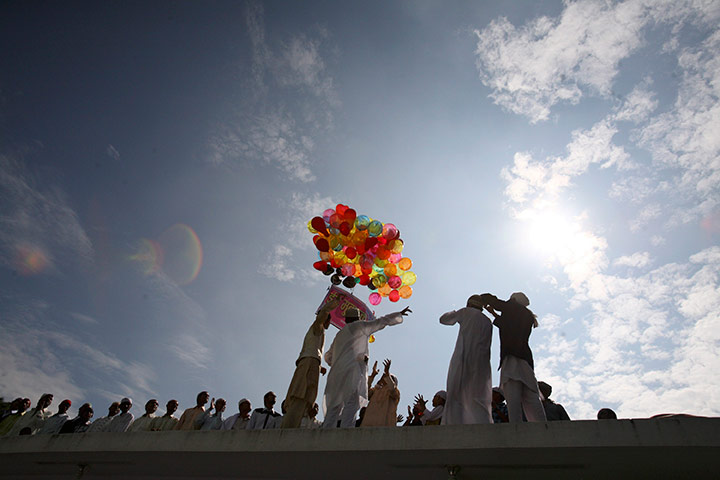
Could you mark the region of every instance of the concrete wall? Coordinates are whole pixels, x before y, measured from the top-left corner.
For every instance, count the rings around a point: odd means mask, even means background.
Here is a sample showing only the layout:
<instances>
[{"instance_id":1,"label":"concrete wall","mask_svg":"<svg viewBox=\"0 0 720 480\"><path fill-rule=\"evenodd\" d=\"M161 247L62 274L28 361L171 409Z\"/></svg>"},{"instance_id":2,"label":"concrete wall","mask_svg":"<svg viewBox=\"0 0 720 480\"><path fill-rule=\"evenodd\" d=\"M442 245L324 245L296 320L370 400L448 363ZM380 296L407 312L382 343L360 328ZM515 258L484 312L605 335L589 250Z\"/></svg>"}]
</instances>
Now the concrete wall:
<instances>
[{"instance_id":1,"label":"concrete wall","mask_svg":"<svg viewBox=\"0 0 720 480\"><path fill-rule=\"evenodd\" d=\"M720 478L720 418L677 417L653 420L585 421L488 425L316 430L295 430L199 432L145 432L118 434L103 433L5 438L0 439L0 477L18 479L100 478L125 479L232 479L322 479L326 478L361 479L462 479L609 478L616 475L622 478Z\"/></svg>"}]
</instances>

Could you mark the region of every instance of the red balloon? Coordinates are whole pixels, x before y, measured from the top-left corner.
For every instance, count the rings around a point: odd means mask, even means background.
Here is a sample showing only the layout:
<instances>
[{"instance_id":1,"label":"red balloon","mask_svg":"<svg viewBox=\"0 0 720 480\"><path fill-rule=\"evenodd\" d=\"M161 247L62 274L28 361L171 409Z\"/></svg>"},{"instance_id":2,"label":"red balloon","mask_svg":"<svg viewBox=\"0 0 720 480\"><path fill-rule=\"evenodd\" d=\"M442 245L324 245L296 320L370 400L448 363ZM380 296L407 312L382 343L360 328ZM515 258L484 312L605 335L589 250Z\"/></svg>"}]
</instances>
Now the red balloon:
<instances>
[{"instance_id":1,"label":"red balloon","mask_svg":"<svg viewBox=\"0 0 720 480\"><path fill-rule=\"evenodd\" d=\"M338 204L335 209L337 214L342 217L346 212L349 207L345 205L339 204Z\"/></svg>"},{"instance_id":2,"label":"red balloon","mask_svg":"<svg viewBox=\"0 0 720 480\"><path fill-rule=\"evenodd\" d=\"M352 224L353 224L357 216L357 214L355 210L351 208L348 208L343 216L345 220Z\"/></svg>"},{"instance_id":3,"label":"red balloon","mask_svg":"<svg viewBox=\"0 0 720 480\"><path fill-rule=\"evenodd\" d=\"M317 249L322 252L327 252L330 248L329 242L324 238L319 238L315 243Z\"/></svg>"},{"instance_id":4,"label":"red balloon","mask_svg":"<svg viewBox=\"0 0 720 480\"><path fill-rule=\"evenodd\" d=\"M348 259L354 259L357 255L358 253L354 247L348 247L345 252L345 256L346 255Z\"/></svg>"},{"instance_id":5,"label":"red balloon","mask_svg":"<svg viewBox=\"0 0 720 480\"><path fill-rule=\"evenodd\" d=\"M313 264L313 267L317 270L323 272L327 269L328 265L327 263L322 261L318 261Z\"/></svg>"},{"instance_id":6,"label":"red balloon","mask_svg":"<svg viewBox=\"0 0 720 480\"><path fill-rule=\"evenodd\" d=\"M400 296L398 290L393 290L389 293L388 297L391 302L396 302L399 300Z\"/></svg>"},{"instance_id":7,"label":"red balloon","mask_svg":"<svg viewBox=\"0 0 720 480\"><path fill-rule=\"evenodd\" d=\"M346 236L350 233L351 229L350 223L344 222L340 224L339 229L341 233L341 234Z\"/></svg>"},{"instance_id":8,"label":"red balloon","mask_svg":"<svg viewBox=\"0 0 720 480\"><path fill-rule=\"evenodd\" d=\"M316 216L318 217L314 217L311 221L311 226L317 231L324 234L324 235L329 236L329 233L326 226L325 222L322 217Z\"/></svg>"},{"instance_id":9,"label":"red balloon","mask_svg":"<svg viewBox=\"0 0 720 480\"><path fill-rule=\"evenodd\" d=\"M377 257L383 260L387 260L390 256L391 255L391 251L386 248L387 247L381 246L377 249Z\"/></svg>"},{"instance_id":10,"label":"red balloon","mask_svg":"<svg viewBox=\"0 0 720 480\"><path fill-rule=\"evenodd\" d=\"M368 237L365 241L365 249L368 250L372 249L377 243L378 241L376 237Z\"/></svg>"},{"instance_id":11,"label":"red balloon","mask_svg":"<svg viewBox=\"0 0 720 480\"><path fill-rule=\"evenodd\" d=\"M369 284L370 282L370 277L366 274L359 276L359 283L364 286Z\"/></svg>"}]
</instances>

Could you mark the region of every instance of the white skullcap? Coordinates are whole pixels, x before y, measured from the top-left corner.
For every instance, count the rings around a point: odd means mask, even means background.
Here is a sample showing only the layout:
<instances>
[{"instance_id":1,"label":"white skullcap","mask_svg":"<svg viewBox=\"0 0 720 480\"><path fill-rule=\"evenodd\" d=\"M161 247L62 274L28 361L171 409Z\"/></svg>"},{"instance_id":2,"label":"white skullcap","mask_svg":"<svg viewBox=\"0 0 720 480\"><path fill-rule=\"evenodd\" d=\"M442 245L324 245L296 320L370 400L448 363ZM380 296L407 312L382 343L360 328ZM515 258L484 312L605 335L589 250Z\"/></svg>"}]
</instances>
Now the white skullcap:
<instances>
[{"instance_id":1,"label":"white skullcap","mask_svg":"<svg viewBox=\"0 0 720 480\"><path fill-rule=\"evenodd\" d=\"M528 298L524 293L520 292L515 292L510 296L510 300L512 300L519 304L524 306L527 307L531 304Z\"/></svg>"}]
</instances>

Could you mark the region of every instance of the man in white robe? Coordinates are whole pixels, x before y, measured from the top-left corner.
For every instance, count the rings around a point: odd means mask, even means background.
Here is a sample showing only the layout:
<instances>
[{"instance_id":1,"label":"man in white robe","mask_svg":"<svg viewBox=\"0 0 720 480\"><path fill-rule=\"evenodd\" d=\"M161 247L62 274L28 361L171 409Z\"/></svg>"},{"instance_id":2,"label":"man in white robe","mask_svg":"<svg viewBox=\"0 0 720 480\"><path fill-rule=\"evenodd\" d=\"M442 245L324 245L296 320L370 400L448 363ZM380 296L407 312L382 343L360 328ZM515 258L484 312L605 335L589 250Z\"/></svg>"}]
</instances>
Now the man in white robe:
<instances>
[{"instance_id":1,"label":"man in white robe","mask_svg":"<svg viewBox=\"0 0 720 480\"><path fill-rule=\"evenodd\" d=\"M492 399L492 384L490 358L490 350L493 330L491 320L482 312L483 304L480 295L473 295L468 299L466 308L446 313L440 317L440 323L446 325L460 324L460 328L454 352L449 365L446 390L447 396L441 421L441 425L472 424L483 424L492 423L491 407Z\"/></svg>"},{"instance_id":2,"label":"man in white robe","mask_svg":"<svg viewBox=\"0 0 720 480\"><path fill-rule=\"evenodd\" d=\"M108 409L108 415L104 417L99 418L92 423L89 428L87 432L101 432L105 431L107 427L112 420L120 411L119 402L112 402Z\"/></svg>"},{"instance_id":3,"label":"man in white robe","mask_svg":"<svg viewBox=\"0 0 720 480\"><path fill-rule=\"evenodd\" d=\"M151 426L156 418L155 413L160 405L157 399L150 399L145 406L145 414L134 420L127 430L128 432L143 431L151 431Z\"/></svg>"},{"instance_id":4,"label":"man in white robe","mask_svg":"<svg viewBox=\"0 0 720 480\"><path fill-rule=\"evenodd\" d=\"M218 430L222 429L224 420L222 415L226 406L226 402L223 398L219 398L216 403L215 399L211 399L210 407L200 416L195 421L199 430ZM215 409L215 413L211 412Z\"/></svg>"},{"instance_id":5,"label":"man in white robe","mask_svg":"<svg viewBox=\"0 0 720 480\"><path fill-rule=\"evenodd\" d=\"M57 434L60 430L65 422L69 419L67 412L71 405L71 400L65 399L59 404L57 413L48 418L38 432L38 434Z\"/></svg>"},{"instance_id":6,"label":"man in white robe","mask_svg":"<svg viewBox=\"0 0 720 480\"><path fill-rule=\"evenodd\" d=\"M132 400L125 396L120 403L120 409L121 413L113 418L107 426L105 431L110 432L125 432L133 421L134 417L129 411L132 407Z\"/></svg>"},{"instance_id":7,"label":"man in white robe","mask_svg":"<svg viewBox=\"0 0 720 480\"><path fill-rule=\"evenodd\" d=\"M337 333L330 348L325 354L326 363L331 366L326 385L324 397L325 418L322 428L335 428L339 418L341 428L354 427L356 414L358 409L368 404L367 367L369 356L368 341L372 334L390 325L396 325L402 323L403 317L411 313L410 307L406 307L402 311L390 314L372 321L359 321L359 311L354 308L348 308L345 313L346 323L345 327Z\"/></svg>"},{"instance_id":8,"label":"man in white robe","mask_svg":"<svg viewBox=\"0 0 720 480\"><path fill-rule=\"evenodd\" d=\"M252 410L251 402L248 399L244 398L239 401L238 406L239 413L232 415L223 422L222 430L245 430L249 424L250 418L250 414Z\"/></svg>"},{"instance_id":9,"label":"man in white robe","mask_svg":"<svg viewBox=\"0 0 720 480\"><path fill-rule=\"evenodd\" d=\"M160 417L155 417L151 425L151 431L163 431L174 430L180 420L172 415L178 410L179 402L174 399L170 399L166 405L166 413Z\"/></svg>"}]
</instances>

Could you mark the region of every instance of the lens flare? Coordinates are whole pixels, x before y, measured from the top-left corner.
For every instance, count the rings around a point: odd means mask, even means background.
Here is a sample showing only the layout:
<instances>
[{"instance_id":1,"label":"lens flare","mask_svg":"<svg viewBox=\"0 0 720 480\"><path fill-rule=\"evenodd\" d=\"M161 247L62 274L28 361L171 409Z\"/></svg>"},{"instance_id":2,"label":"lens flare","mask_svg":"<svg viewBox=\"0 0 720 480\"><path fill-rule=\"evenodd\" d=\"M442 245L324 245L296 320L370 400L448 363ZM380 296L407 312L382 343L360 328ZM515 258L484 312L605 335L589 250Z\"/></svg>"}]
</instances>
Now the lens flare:
<instances>
[{"instance_id":1,"label":"lens flare","mask_svg":"<svg viewBox=\"0 0 720 480\"><path fill-rule=\"evenodd\" d=\"M153 240L145 239L141 239L139 244L137 253L131 256L130 259L140 264L143 271L146 275L158 272L161 268L163 257L163 252L159 244Z\"/></svg>"},{"instance_id":2,"label":"lens flare","mask_svg":"<svg viewBox=\"0 0 720 480\"><path fill-rule=\"evenodd\" d=\"M134 261L138 262L146 275L156 273L161 271L179 285L187 285L197 278L202 265L203 255L202 246L198 237L194 230L185 224L175 224L167 229L155 240L141 239L136 253L129 258Z\"/></svg>"},{"instance_id":3,"label":"lens flare","mask_svg":"<svg viewBox=\"0 0 720 480\"><path fill-rule=\"evenodd\" d=\"M22 244L16 246L15 251L14 265L18 272L24 276L32 276L43 272L51 264L48 256L41 247L30 245Z\"/></svg>"},{"instance_id":4,"label":"lens flare","mask_svg":"<svg viewBox=\"0 0 720 480\"><path fill-rule=\"evenodd\" d=\"M196 279L202 266L203 254L202 246L198 237L194 230L185 224L176 224L167 229L158 237L158 241L163 251L164 259L162 264L162 268L166 275L182 286L190 283Z\"/></svg>"}]
</instances>

